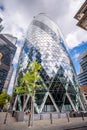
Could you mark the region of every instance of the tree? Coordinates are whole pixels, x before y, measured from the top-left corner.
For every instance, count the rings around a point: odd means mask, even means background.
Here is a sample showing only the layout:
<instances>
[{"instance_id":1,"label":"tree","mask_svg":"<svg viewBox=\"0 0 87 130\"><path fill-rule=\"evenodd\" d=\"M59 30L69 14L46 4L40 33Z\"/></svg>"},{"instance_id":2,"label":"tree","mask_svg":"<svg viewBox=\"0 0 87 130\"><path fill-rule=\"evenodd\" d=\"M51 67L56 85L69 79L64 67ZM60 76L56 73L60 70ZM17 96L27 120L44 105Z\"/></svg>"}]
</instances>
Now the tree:
<instances>
[{"instance_id":1,"label":"tree","mask_svg":"<svg viewBox=\"0 0 87 130\"><path fill-rule=\"evenodd\" d=\"M41 85L39 84L40 78L39 72L41 69L41 65L36 61L32 61L34 62L30 64L28 68L28 71L24 74L22 78L20 78L20 83L19 87L17 87L15 88L15 92L19 94L26 94L26 93L31 95L32 98L31 103L31 110L32 124L33 127L34 123L34 109L35 95L36 90L41 88ZM30 123L29 124L30 120L28 123L28 127Z\"/></svg>"},{"instance_id":2,"label":"tree","mask_svg":"<svg viewBox=\"0 0 87 130\"><path fill-rule=\"evenodd\" d=\"M4 89L0 95L0 108L3 109L6 103L10 101L11 96L7 94L7 93Z\"/></svg>"},{"instance_id":3,"label":"tree","mask_svg":"<svg viewBox=\"0 0 87 130\"><path fill-rule=\"evenodd\" d=\"M17 95L17 98L21 96L20 95L26 96L25 95L25 94L29 94L29 92L28 87L26 82L27 80L26 81L25 76L22 76L20 79L20 80L17 86L14 87L13 95ZM18 104L20 108L19 107L20 111L22 111L21 106Z\"/></svg>"},{"instance_id":4,"label":"tree","mask_svg":"<svg viewBox=\"0 0 87 130\"><path fill-rule=\"evenodd\" d=\"M7 117L8 113L8 110L10 106L10 103L9 102L11 98L11 96L7 94L7 93L4 89L0 95L0 106L2 110L3 108L7 109L6 116L5 114L4 124L6 124Z\"/></svg>"}]
</instances>

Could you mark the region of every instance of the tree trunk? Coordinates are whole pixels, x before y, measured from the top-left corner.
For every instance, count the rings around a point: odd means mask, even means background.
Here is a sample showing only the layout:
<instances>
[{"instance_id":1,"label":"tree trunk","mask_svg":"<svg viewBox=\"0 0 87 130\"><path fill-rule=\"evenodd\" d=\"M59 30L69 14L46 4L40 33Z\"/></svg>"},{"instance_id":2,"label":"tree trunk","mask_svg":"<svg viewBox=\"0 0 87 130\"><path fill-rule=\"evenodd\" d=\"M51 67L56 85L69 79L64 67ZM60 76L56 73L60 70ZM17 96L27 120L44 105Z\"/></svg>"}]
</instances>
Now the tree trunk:
<instances>
[{"instance_id":1,"label":"tree trunk","mask_svg":"<svg viewBox=\"0 0 87 130\"><path fill-rule=\"evenodd\" d=\"M23 110L26 99L26 95L24 93L23 98L23 104L22 111L24 111L24 108Z\"/></svg>"},{"instance_id":2,"label":"tree trunk","mask_svg":"<svg viewBox=\"0 0 87 130\"><path fill-rule=\"evenodd\" d=\"M3 123L6 124L8 113L10 106L9 102L6 103L7 107L6 105L7 109L7 110L4 121Z\"/></svg>"},{"instance_id":3,"label":"tree trunk","mask_svg":"<svg viewBox=\"0 0 87 130\"><path fill-rule=\"evenodd\" d=\"M4 124L6 124L8 114L8 110L7 110L4 121Z\"/></svg>"},{"instance_id":4,"label":"tree trunk","mask_svg":"<svg viewBox=\"0 0 87 130\"><path fill-rule=\"evenodd\" d=\"M31 109L31 115L32 119L31 126L34 126L34 96L32 96Z\"/></svg>"},{"instance_id":5,"label":"tree trunk","mask_svg":"<svg viewBox=\"0 0 87 130\"><path fill-rule=\"evenodd\" d=\"M31 126L34 126L34 103L35 99L34 101L35 95L35 90L36 78L36 70L35 73L34 85L32 89L32 94L31 107L31 117L32 121L31 122ZM29 119L30 119L30 118L29 117Z\"/></svg>"},{"instance_id":6,"label":"tree trunk","mask_svg":"<svg viewBox=\"0 0 87 130\"><path fill-rule=\"evenodd\" d=\"M31 126L35 125L34 124L34 96L32 96L31 101L31 109L29 114L28 127Z\"/></svg>"},{"instance_id":7,"label":"tree trunk","mask_svg":"<svg viewBox=\"0 0 87 130\"><path fill-rule=\"evenodd\" d=\"M29 114L28 126L28 128L31 124L30 125L31 121L31 111Z\"/></svg>"},{"instance_id":8,"label":"tree trunk","mask_svg":"<svg viewBox=\"0 0 87 130\"><path fill-rule=\"evenodd\" d=\"M34 103L35 99L34 101L35 95L35 90L36 78L36 74L35 72L35 77L34 86L32 92L32 102L31 106L32 112L31 110L32 121L31 126L34 126Z\"/></svg>"}]
</instances>

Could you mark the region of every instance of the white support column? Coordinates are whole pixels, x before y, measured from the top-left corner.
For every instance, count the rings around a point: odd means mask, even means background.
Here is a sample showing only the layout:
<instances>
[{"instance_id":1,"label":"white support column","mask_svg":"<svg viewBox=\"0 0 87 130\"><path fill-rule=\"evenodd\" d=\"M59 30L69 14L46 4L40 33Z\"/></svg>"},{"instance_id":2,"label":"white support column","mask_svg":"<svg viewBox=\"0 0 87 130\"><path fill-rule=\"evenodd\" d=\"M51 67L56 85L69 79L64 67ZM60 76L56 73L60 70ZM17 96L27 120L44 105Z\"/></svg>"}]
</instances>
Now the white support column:
<instances>
[{"instance_id":1,"label":"white support column","mask_svg":"<svg viewBox=\"0 0 87 130\"><path fill-rule=\"evenodd\" d=\"M18 98L18 94L15 99L14 104L12 110L16 110L16 106Z\"/></svg>"},{"instance_id":2,"label":"white support column","mask_svg":"<svg viewBox=\"0 0 87 130\"><path fill-rule=\"evenodd\" d=\"M81 100L80 97L78 98L83 111L85 111L85 109Z\"/></svg>"},{"instance_id":3,"label":"white support column","mask_svg":"<svg viewBox=\"0 0 87 130\"><path fill-rule=\"evenodd\" d=\"M57 112L59 112L59 110L52 96L49 92L47 92L44 98L44 101L42 105L41 106L40 111L41 113L44 106L48 96L49 96L53 104L55 109L56 109Z\"/></svg>"},{"instance_id":4,"label":"white support column","mask_svg":"<svg viewBox=\"0 0 87 130\"><path fill-rule=\"evenodd\" d=\"M34 102L34 107L37 113L39 114L40 112L37 104Z\"/></svg>"},{"instance_id":5,"label":"white support column","mask_svg":"<svg viewBox=\"0 0 87 130\"><path fill-rule=\"evenodd\" d=\"M87 104L86 96L85 96L83 92L82 94L85 104Z\"/></svg>"},{"instance_id":6,"label":"white support column","mask_svg":"<svg viewBox=\"0 0 87 130\"><path fill-rule=\"evenodd\" d=\"M44 106L47 98L48 96L48 91L45 95L44 100L43 98L43 102L40 108L40 113L41 113Z\"/></svg>"},{"instance_id":7,"label":"white support column","mask_svg":"<svg viewBox=\"0 0 87 130\"><path fill-rule=\"evenodd\" d=\"M66 91L66 95L71 104L72 107L75 112L76 110L76 109L68 93Z\"/></svg>"},{"instance_id":8,"label":"white support column","mask_svg":"<svg viewBox=\"0 0 87 130\"><path fill-rule=\"evenodd\" d=\"M25 109L27 104L30 97L30 95L28 95L26 100L23 106L23 112L24 110Z\"/></svg>"},{"instance_id":9,"label":"white support column","mask_svg":"<svg viewBox=\"0 0 87 130\"><path fill-rule=\"evenodd\" d=\"M51 94L50 93L48 94L55 108L58 113L59 111L59 110Z\"/></svg>"}]
</instances>

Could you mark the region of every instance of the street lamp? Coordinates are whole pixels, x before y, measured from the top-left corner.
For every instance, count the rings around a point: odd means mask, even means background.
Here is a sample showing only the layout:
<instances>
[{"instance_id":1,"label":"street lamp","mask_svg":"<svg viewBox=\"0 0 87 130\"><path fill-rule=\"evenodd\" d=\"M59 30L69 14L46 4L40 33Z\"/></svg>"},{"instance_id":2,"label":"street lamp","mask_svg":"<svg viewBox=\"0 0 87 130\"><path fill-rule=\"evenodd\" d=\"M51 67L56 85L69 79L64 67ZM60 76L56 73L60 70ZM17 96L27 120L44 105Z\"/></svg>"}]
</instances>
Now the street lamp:
<instances>
[{"instance_id":1,"label":"street lamp","mask_svg":"<svg viewBox=\"0 0 87 130\"><path fill-rule=\"evenodd\" d=\"M1 64L1 60L3 55L2 54L1 52L0 55L0 66Z\"/></svg>"}]
</instances>

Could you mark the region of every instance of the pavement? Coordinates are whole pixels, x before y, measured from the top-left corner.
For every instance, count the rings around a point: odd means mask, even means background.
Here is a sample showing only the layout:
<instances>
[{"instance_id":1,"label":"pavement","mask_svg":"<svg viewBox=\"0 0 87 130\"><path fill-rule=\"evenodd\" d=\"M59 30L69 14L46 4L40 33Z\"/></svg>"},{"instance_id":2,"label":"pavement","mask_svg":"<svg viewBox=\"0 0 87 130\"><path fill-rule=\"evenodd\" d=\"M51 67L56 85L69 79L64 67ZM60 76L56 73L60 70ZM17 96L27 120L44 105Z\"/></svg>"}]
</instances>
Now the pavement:
<instances>
[{"instance_id":1,"label":"pavement","mask_svg":"<svg viewBox=\"0 0 87 130\"><path fill-rule=\"evenodd\" d=\"M0 130L30 130L28 129L33 130L87 130L87 116L86 118L85 116L83 121L81 117L77 118L78 117L74 118L70 118L70 121L68 122L67 118L64 118L54 119L52 125L50 121L51 120L42 120L34 121L34 126L32 127L28 127L28 122L16 122L16 120L9 114L8 113L7 123L5 124L3 124L4 119L5 115L5 113L0 113Z\"/></svg>"}]
</instances>

